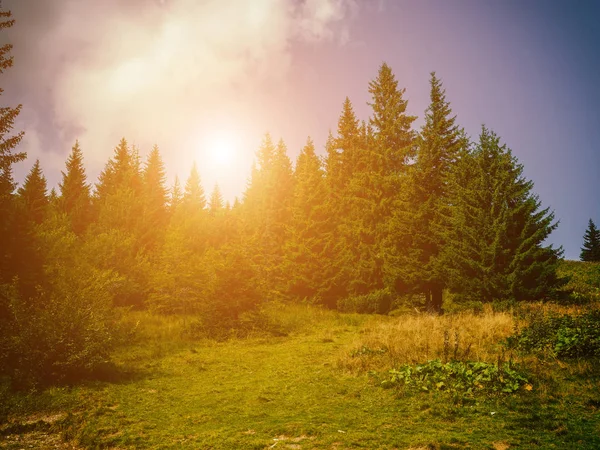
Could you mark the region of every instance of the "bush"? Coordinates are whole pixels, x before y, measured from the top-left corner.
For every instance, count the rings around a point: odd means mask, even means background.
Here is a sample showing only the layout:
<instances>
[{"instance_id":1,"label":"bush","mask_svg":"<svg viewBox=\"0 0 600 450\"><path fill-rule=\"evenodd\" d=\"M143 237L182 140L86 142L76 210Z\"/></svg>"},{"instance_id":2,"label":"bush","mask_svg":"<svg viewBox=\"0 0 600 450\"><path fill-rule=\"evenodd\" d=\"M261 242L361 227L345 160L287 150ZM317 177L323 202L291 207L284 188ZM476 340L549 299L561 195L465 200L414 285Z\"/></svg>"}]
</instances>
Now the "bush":
<instances>
[{"instance_id":1,"label":"bush","mask_svg":"<svg viewBox=\"0 0 600 450\"><path fill-rule=\"evenodd\" d=\"M362 295L357 295L348 297L338 300L337 307L339 311L349 313L376 314L387 314L391 307L393 298L389 289L381 289Z\"/></svg>"},{"instance_id":2,"label":"bush","mask_svg":"<svg viewBox=\"0 0 600 450\"><path fill-rule=\"evenodd\" d=\"M109 353L114 343L116 313L111 307L112 298L99 296L93 287L91 291L57 292L39 292L35 298L24 302L13 289L9 305L11 321L7 323L3 341L2 364L4 372L11 377L14 386L20 388L32 385L75 380L88 377L109 363Z\"/></svg>"},{"instance_id":3,"label":"bush","mask_svg":"<svg viewBox=\"0 0 600 450\"><path fill-rule=\"evenodd\" d=\"M37 292L31 297L19 296L18 280L12 285L0 287L3 313L0 318L0 372L10 377L14 386L19 387L62 381L72 381L86 377L105 366L109 359L109 354L117 335L117 314L113 307L113 287L121 280L110 271L97 269L82 256L80 241L69 229L65 217L57 216L47 222L38 232L38 243L42 253L46 255L46 263L44 269L46 281L43 287L39 286Z\"/></svg>"},{"instance_id":4,"label":"bush","mask_svg":"<svg viewBox=\"0 0 600 450\"><path fill-rule=\"evenodd\" d=\"M526 352L547 353L552 356L568 358L579 357L600 357L600 310L596 309L579 316L564 315L560 316L539 314L533 316L527 326L506 340L506 346Z\"/></svg>"}]
</instances>

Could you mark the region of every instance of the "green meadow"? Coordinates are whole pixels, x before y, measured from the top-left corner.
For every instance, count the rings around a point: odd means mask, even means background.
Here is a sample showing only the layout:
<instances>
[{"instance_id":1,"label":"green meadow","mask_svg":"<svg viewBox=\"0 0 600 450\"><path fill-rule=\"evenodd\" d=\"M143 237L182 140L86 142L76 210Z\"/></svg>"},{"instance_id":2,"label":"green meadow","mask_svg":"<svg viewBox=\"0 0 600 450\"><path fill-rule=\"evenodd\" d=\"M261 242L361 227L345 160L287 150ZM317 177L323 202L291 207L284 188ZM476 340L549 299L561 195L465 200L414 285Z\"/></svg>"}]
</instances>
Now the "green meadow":
<instances>
[{"instance_id":1,"label":"green meadow","mask_svg":"<svg viewBox=\"0 0 600 450\"><path fill-rule=\"evenodd\" d=\"M0 404L0 447L9 449L32 448L74 448L339 449L352 448L419 449L600 448L600 365L594 356L560 358L546 349L522 351L502 343L541 317L580 316L598 308L594 303L582 305L532 304L508 311L463 311L440 316L414 312L395 316L344 314L312 306L269 303L259 315L248 319L246 335L209 339L193 335L193 316L157 316L146 312L126 312L121 321L126 337L114 355L114 362L94 381L15 392L4 386ZM511 362L528 379L511 392L411 389L407 383L389 383L390 369L443 359L487 362L491 367ZM586 273L587 265L576 264L568 270Z\"/></svg>"}]
</instances>

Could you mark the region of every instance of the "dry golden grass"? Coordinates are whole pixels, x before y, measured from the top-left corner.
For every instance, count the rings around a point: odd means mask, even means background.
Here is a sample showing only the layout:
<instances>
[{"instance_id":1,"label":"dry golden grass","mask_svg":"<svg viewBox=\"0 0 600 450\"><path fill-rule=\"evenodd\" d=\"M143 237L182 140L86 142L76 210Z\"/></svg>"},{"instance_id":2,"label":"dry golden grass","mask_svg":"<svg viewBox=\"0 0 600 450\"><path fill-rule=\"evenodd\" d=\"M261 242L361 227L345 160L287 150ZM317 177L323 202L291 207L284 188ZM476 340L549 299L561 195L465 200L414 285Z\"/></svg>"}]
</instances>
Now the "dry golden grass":
<instances>
[{"instance_id":1,"label":"dry golden grass","mask_svg":"<svg viewBox=\"0 0 600 450\"><path fill-rule=\"evenodd\" d=\"M489 308L481 314L463 313L441 316L427 314L398 316L384 321L368 322L358 338L349 347L345 348L338 360L338 367L355 372L361 372L371 370L386 370L405 363L416 363L438 358L442 360L449 359L466 359L493 362L502 357L503 349L499 342L514 332L516 322L513 315L507 312L494 312Z\"/></svg>"}]
</instances>

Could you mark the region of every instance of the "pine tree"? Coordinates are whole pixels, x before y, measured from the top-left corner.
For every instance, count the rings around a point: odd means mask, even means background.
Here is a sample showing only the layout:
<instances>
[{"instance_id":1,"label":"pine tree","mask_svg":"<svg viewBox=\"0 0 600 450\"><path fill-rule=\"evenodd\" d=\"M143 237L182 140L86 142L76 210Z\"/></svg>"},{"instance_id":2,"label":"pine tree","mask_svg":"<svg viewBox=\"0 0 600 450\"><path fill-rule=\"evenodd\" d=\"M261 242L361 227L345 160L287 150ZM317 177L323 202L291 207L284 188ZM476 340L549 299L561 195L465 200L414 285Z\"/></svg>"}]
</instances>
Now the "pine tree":
<instances>
[{"instance_id":1,"label":"pine tree","mask_svg":"<svg viewBox=\"0 0 600 450\"><path fill-rule=\"evenodd\" d=\"M169 213L172 215L177 209L182 202L183 195L181 189L179 179L176 175L173 185L171 189L169 203Z\"/></svg>"},{"instance_id":2,"label":"pine tree","mask_svg":"<svg viewBox=\"0 0 600 450\"><path fill-rule=\"evenodd\" d=\"M386 276L390 278L390 284L398 290L425 293L427 307L431 310L440 312L442 304L442 293L445 283L437 263L437 256L444 243L437 231L437 223L441 218L440 209L448 203L448 179L451 168L457 162L461 149L466 146L464 133L456 124L440 80L436 77L435 73L431 73L430 86L430 103L425 114L425 122L418 140L416 163L412 166L408 176L403 181L390 225L390 233L386 244L391 244L386 250Z\"/></svg>"},{"instance_id":3,"label":"pine tree","mask_svg":"<svg viewBox=\"0 0 600 450\"><path fill-rule=\"evenodd\" d=\"M119 145L115 148L113 157L108 161L100 175L93 201L93 211L96 219L88 229L86 236L84 253L89 255L94 265L103 270L110 270L122 277L122 281L114 290L115 302L119 305L142 306L147 295L148 262L144 247L143 234L144 203L142 199L143 185L137 149L130 147L125 139L121 139Z\"/></svg>"},{"instance_id":4,"label":"pine tree","mask_svg":"<svg viewBox=\"0 0 600 450\"><path fill-rule=\"evenodd\" d=\"M294 174L295 182L290 224L285 245L286 264L283 271L288 274L288 291L292 297L299 300L306 299L327 304L328 296L328 277L331 273L331 267L332 255L328 253L331 242L331 235L329 222L331 218L327 197L327 188L321 161L316 154L313 141L309 138L298 158Z\"/></svg>"},{"instance_id":5,"label":"pine tree","mask_svg":"<svg viewBox=\"0 0 600 450\"><path fill-rule=\"evenodd\" d=\"M17 240L19 250L15 257L13 264L19 277L19 286L22 297L27 300L35 295L37 285L43 284L43 275L44 255L40 252L37 235L39 226L46 220L49 209L49 201L47 191L47 183L40 166L39 160L37 160L26 177L23 184L18 190L19 207L16 222L20 231Z\"/></svg>"},{"instance_id":6,"label":"pine tree","mask_svg":"<svg viewBox=\"0 0 600 450\"><path fill-rule=\"evenodd\" d=\"M34 164L28 175L25 178L23 186L18 189L18 194L23 206L23 212L28 222L39 225L46 217L49 201L47 190L47 183L40 166L39 158Z\"/></svg>"},{"instance_id":7,"label":"pine tree","mask_svg":"<svg viewBox=\"0 0 600 450\"><path fill-rule=\"evenodd\" d=\"M582 261L595 262L600 262L600 230L597 229L591 218L583 238L584 240L583 246L581 249L580 258Z\"/></svg>"},{"instance_id":8,"label":"pine tree","mask_svg":"<svg viewBox=\"0 0 600 450\"><path fill-rule=\"evenodd\" d=\"M15 120L21 110L22 105L14 107L0 107L0 234L0 282L10 282L15 274L12 259L18 251L14 240L19 231L15 226L16 203L14 192L16 186L12 174L12 165L27 158L25 152L14 152L24 135L23 131L10 136ZM4 72L13 65L13 57L9 55L12 48L12 44L6 44L0 47L0 74ZM10 28L15 24L10 11L0 11L0 29ZM0 88L0 94L4 91Z\"/></svg>"},{"instance_id":9,"label":"pine tree","mask_svg":"<svg viewBox=\"0 0 600 450\"><path fill-rule=\"evenodd\" d=\"M498 136L483 127L478 144L472 152L465 152L453 169L450 200L443 211L448 220L444 222L445 229L442 234L445 244L440 253L440 263L445 269L451 290L460 298L485 302L497 300L535 300L551 295L560 283L555 272L563 250L543 245L544 241L558 225L549 209L540 209L541 203L538 197L532 193L533 183L523 178L523 168L505 145L501 145Z\"/></svg>"},{"instance_id":10,"label":"pine tree","mask_svg":"<svg viewBox=\"0 0 600 450\"><path fill-rule=\"evenodd\" d=\"M224 207L223 202L223 198L219 187L216 183L211 194L209 202L209 210L212 215L216 215L222 211Z\"/></svg>"},{"instance_id":11,"label":"pine tree","mask_svg":"<svg viewBox=\"0 0 600 450\"><path fill-rule=\"evenodd\" d=\"M154 146L148 157L146 164L142 173L143 189L143 194L142 198L143 206L143 220L141 233L142 245L150 250L154 250L159 244L166 230L168 219L167 209L168 195L165 183L166 178L164 165L158 147Z\"/></svg>"},{"instance_id":12,"label":"pine tree","mask_svg":"<svg viewBox=\"0 0 600 450\"><path fill-rule=\"evenodd\" d=\"M70 219L72 230L79 235L83 234L89 225L91 220L91 202L90 187L88 183L83 162L83 155L78 141L76 141L68 158L66 164L66 173L62 171L62 180L59 184L60 194L59 204L61 209Z\"/></svg>"},{"instance_id":13,"label":"pine tree","mask_svg":"<svg viewBox=\"0 0 600 450\"><path fill-rule=\"evenodd\" d=\"M406 114L407 101L403 99L404 90L398 90L398 84L388 65L384 64L379 69L377 78L368 84L372 98L371 105L373 113L368 123L359 124L351 112L350 103L346 101L338 125L339 136L335 148L343 146L348 148L329 153L338 160L336 166L342 166L341 172L349 175L347 182L343 183L342 194L339 204L342 212L337 227L340 239L336 247L338 272L336 285L345 287L346 293L339 291L340 295L361 295L384 289L384 245L389 233L389 223L393 210L392 206L399 192L400 182L406 171L406 166L414 151L414 132L410 129L415 117ZM390 305L379 305L378 310L384 312Z\"/></svg>"},{"instance_id":14,"label":"pine tree","mask_svg":"<svg viewBox=\"0 0 600 450\"><path fill-rule=\"evenodd\" d=\"M369 121L369 125L373 128L376 151L375 157L372 161L372 170L377 170L384 174L396 174L402 170L414 153L413 143L415 135L411 128L412 124L417 117L406 114L406 109L409 102L403 98L406 89L398 89L398 82L387 63L383 63L379 70L377 78L369 83L369 91L372 97L372 102L368 104L372 107L373 114Z\"/></svg>"},{"instance_id":15,"label":"pine tree","mask_svg":"<svg viewBox=\"0 0 600 450\"><path fill-rule=\"evenodd\" d=\"M291 218L291 206L293 195L294 185L294 181L291 161L287 154L287 148L283 140L280 140L277 145L275 154L273 160L273 164L269 189L270 206L272 217L272 231L281 249L285 239L285 230Z\"/></svg>"},{"instance_id":16,"label":"pine tree","mask_svg":"<svg viewBox=\"0 0 600 450\"><path fill-rule=\"evenodd\" d=\"M206 200L204 190L202 186L199 173L196 165L194 162L189 176L186 182L183 198L183 203L187 208L191 208L198 211L206 209Z\"/></svg>"},{"instance_id":17,"label":"pine tree","mask_svg":"<svg viewBox=\"0 0 600 450\"><path fill-rule=\"evenodd\" d=\"M97 222L95 226L101 229L116 229L133 234L138 234L143 213L143 205L140 201L142 194L142 181L137 150L129 147L127 141L123 138L115 149L113 158L109 160L99 177L93 203Z\"/></svg>"},{"instance_id":18,"label":"pine tree","mask_svg":"<svg viewBox=\"0 0 600 450\"><path fill-rule=\"evenodd\" d=\"M346 97L343 106L342 112L338 122L337 138L335 140L336 151L338 152L340 163L340 167L338 175L340 179L338 183L343 190L347 186L352 176L355 171L365 169L360 166L361 161L358 153L360 150L361 131L359 127L359 122L355 115L350 99Z\"/></svg>"},{"instance_id":19,"label":"pine tree","mask_svg":"<svg viewBox=\"0 0 600 450\"><path fill-rule=\"evenodd\" d=\"M96 197L100 200L104 199L110 195L115 193L120 188L130 185L132 174L134 167L134 160L133 155L125 138L121 138L119 145L115 148L113 158L110 159L101 173L96 188Z\"/></svg>"}]
</instances>

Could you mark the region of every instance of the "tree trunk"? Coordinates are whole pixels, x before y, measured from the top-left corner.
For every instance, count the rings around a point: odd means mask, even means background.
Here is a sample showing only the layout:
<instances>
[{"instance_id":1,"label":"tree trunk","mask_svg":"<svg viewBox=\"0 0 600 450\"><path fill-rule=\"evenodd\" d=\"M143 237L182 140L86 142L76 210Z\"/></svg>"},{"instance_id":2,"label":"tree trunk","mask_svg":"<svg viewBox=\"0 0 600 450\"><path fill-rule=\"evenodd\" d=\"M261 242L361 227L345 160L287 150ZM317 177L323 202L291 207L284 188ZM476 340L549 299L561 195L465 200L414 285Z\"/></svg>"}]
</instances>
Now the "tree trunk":
<instances>
[{"instance_id":1,"label":"tree trunk","mask_svg":"<svg viewBox=\"0 0 600 450\"><path fill-rule=\"evenodd\" d=\"M442 313L443 288L438 286L434 286L431 290L431 297L430 310L436 313Z\"/></svg>"}]
</instances>

